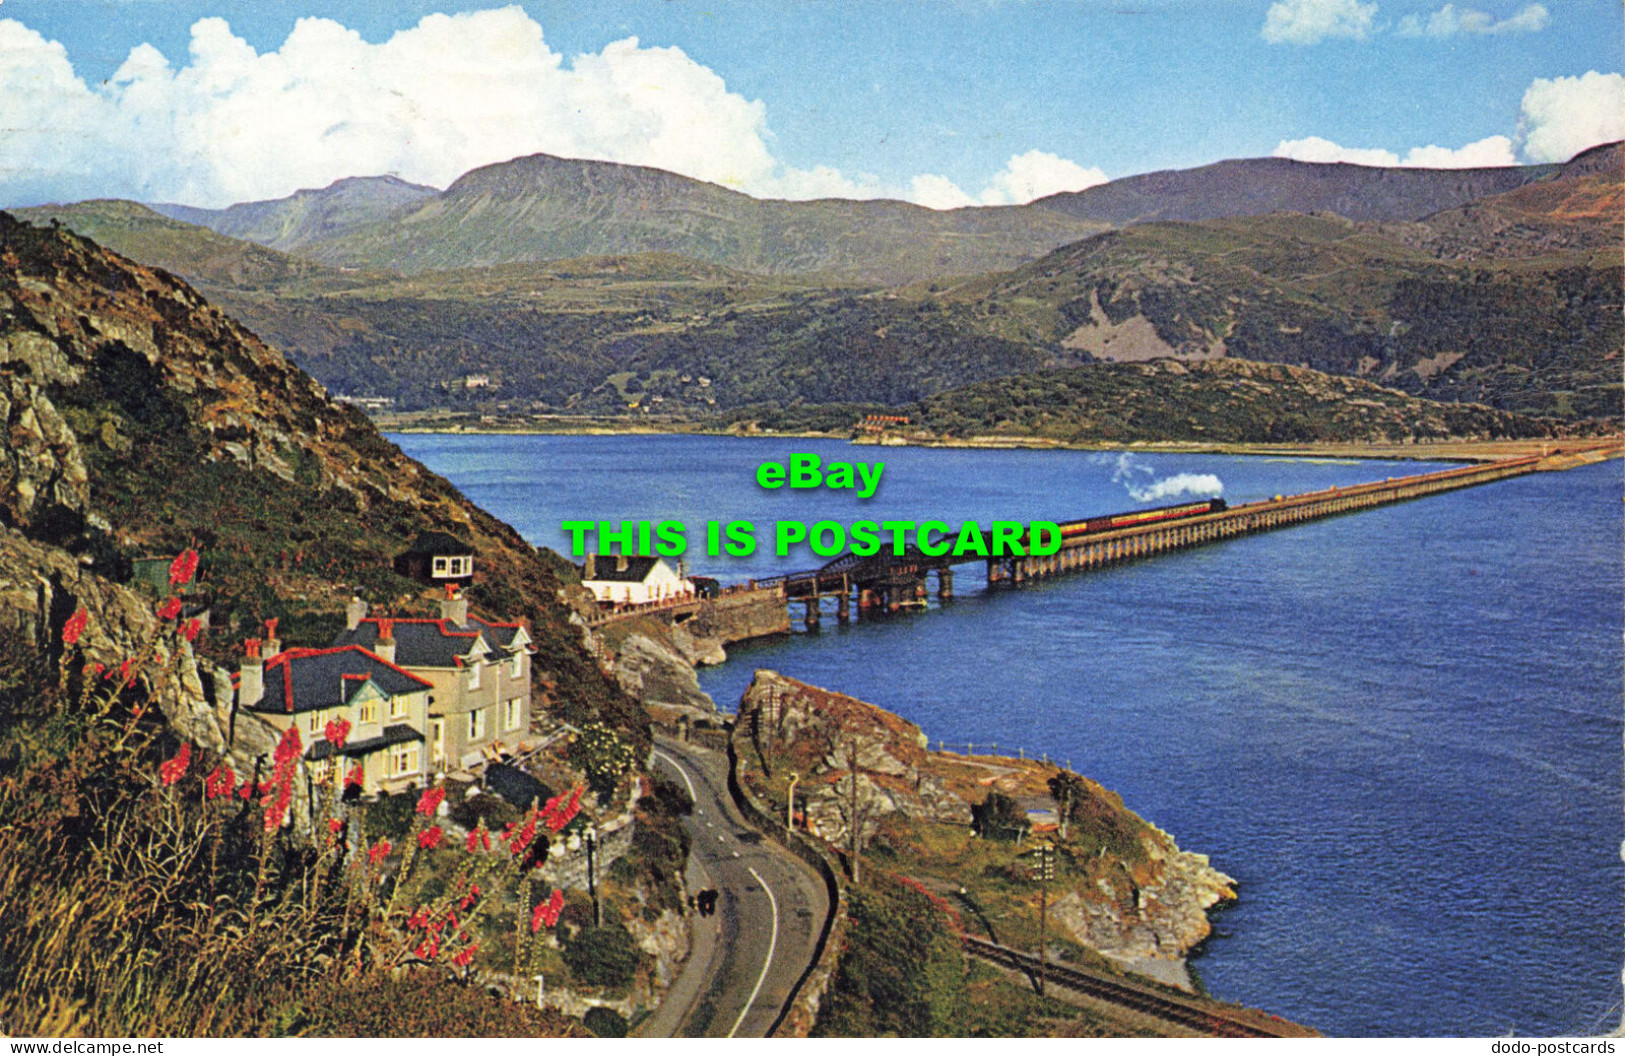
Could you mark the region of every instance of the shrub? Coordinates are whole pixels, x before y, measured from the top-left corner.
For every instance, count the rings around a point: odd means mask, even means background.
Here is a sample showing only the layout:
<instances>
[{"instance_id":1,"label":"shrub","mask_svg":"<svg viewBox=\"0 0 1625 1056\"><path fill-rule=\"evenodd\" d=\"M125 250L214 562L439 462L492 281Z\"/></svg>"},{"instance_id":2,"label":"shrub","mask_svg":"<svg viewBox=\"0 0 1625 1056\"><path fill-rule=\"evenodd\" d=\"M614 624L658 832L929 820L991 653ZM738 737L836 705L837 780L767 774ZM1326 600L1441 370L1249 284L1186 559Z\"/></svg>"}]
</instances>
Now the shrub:
<instances>
[{"instance_id":1,"label":"shrub","mask_svg":"<svg viewBox=\"0 0 1625 1056\"><path fill-rule=\"evenodd\" d=\"M977 834L983 838L1008 841L1019 840L1028 826L1025 813L1013 798L996 790L991 790L983 802L972 807L973 827Z\"/></svg>"},{"instance_id":2,"label":"shrub","mask_svg":"<svg viewBox=\"0 0 1625 1056\"><path fill-rule=\"evenodd\" d=\"M366 806L367 827L370 835L377 836L381 835L393 839L401 837L412 830L419 794L413 786L395 795L381 794L377 801Z\"/></svg>"},{"instance_id":3,"label":"shrub","mask_svg":"<svg viewBox=\"0 0 1625 1056\"><path fill-rule=\"evenodd\" d=\"M634 747L618 736L614 730L601 723L587 723L570 745L569 762L585 774L590 785L602 802L611 796L620 777L638 764L638 752Z\"/></svg>"},{"instance_id":4,"label":"shrub","mask_svg":"<svg viewBox=\"0 0 1625 1056\"><path fill-rule=\"evenodd\" d=\"M462 828L472 830L483 819L487 829L498 833L506 826L522 817L522 813L497 795L483 794L461 800L451 807L450 819Z\"/></svg>"},{"instance_id":5,"label":"shrub","mask_svg":"<svg viewBox=\"0 0 1625 1056\"><path fill-rule=\"evenodd\" d=\"M625 988L632 983L642 955L629 932L619 924L609 924L604 926L584 929L563 947L562 955L575 980L585 985L616 989Z\"/></svg>"},{"instance_id":6,"label":"shrub","mask_svg":"<svg viewBox=\"0 0 1625 1056\"><path fill-rule=\"evenodd\" d=\"M583 1018L583 1023L595 1036L609 1038L626 1038L629 1025L627 1020L609 1007L595 1006L587 1011Z\"/></svg>"}]
</instances>

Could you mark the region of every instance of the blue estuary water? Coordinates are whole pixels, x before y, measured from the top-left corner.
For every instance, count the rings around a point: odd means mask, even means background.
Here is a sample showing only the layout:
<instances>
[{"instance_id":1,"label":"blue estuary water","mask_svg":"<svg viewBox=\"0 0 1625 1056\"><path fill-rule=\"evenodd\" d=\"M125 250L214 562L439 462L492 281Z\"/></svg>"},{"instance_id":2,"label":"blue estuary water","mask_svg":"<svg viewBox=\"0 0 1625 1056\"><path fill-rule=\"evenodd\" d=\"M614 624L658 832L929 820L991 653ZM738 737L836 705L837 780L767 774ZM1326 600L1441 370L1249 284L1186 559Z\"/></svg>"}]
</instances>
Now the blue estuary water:
<instances>
[{"instance_id":1,"label":"blue estuary water","mask_svg":"<svg viewBox=\"0 0 1625 1056\"><path fill-rule=\"evenodd\" d=\"M916 613L731 647L727 664L700 672L702 686L729 711L759 666L872 701L919 723L932 738L1049 754L1121 793L1128 805L1239 880L1240 901L1215 915L1216 935L1192 961L1211 991L1341 1035L1595 1034L1618 1023L1625 910L1622 690L1625 589L1622 585L1622 466L1618 463L1528 476L1010 590L984 594L978 565L961 566L957 600ZM1206 456L857 448L834 442L673 437L412 436L395 441L536 543L564 550L561 519L671 518L687 523L696 548L707 519L753 520L764 538L775 519L1061 519L1175 501L1151 495L1212 475L1231 503L1441 468L1404 462L1342 462ZM862 503L846 493L766 492L754 485L756 465L795 451L887 464L877 497ZM729 581L823 563L803 552L788 560L691 558L692 570Z\"/></svg>"}]
</instances>

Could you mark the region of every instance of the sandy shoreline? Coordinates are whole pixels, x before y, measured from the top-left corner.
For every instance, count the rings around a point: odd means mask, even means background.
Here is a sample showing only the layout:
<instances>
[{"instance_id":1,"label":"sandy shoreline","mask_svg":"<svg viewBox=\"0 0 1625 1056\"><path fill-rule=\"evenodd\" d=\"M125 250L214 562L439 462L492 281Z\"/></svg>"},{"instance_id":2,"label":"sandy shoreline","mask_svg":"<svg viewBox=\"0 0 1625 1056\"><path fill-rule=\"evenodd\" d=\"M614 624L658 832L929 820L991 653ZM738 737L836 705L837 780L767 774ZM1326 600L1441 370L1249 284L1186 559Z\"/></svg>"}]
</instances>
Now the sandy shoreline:
<instances>
[{"instance_id":1,"label":"sandy shoreline","mask_svg":"<svg viewBox=\"0 0 1625 1056\"><path fill-rule=\"evenodd\" d=\"M1041 438L998 436L922 441L897 437L852 439L847 432L781 432L720 430L671 424L625 425L601 423L507 425L499 421L475 424L429 423L404 418L379 417L373 421L381 431L402 434L484 435L563 435L608 436L700 435L749 439L844 439L861 446L909 446L962 449L1021 450L1131 451L1313 458L1483 462L1537 455L1573 465L1625 456L1625 437L1561 440L1452 440L1417 442L1230 443L1154 441L1069 443Z\"/></svg>"}]
</instances>

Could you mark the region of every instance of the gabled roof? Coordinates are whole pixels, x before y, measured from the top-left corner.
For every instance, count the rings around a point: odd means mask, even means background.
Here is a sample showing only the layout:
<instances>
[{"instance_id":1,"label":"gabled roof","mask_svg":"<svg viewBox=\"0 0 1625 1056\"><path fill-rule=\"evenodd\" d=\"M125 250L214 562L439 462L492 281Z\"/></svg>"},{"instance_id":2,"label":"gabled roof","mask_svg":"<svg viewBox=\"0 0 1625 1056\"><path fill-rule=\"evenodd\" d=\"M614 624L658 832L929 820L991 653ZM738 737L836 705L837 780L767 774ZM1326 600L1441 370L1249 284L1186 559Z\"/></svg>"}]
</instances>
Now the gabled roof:
<instances>
[{"instance_id":1,"label":"gabled roof","mask_svg":"<svg viewBox=\"0 0 1625 1056\"><path fill-rule=\"evenodd\" d=\"M366 684L372 683L386 698L431 688L432 684L356 645L346 645L325 650L298 648L285 650L265 662L264 695L253 710L286 713L299 713L343 706Z\"/></svg>"},{"instance_id":2,"label":"gabled roof","mask_svg":"<svg viewBox=\"0 0 1625 1056\"><path fill-rule=\"evenodd\" d=\"M471 546L445 533L436 531L423 531L418 534L408 553L436 556L451 556L472 555L474 551Z\"/></svg>"},{"instance_id":3,"label":"gabled roof","mask_svg":"<svg viewBox=\"0 0 1625 1056\"><path fill-rule=\"evenodd\" d=\"M583 583L600 582L629 583L640 583L646 580L660 562L660 558L651 556L630 556L626 558L627 568L617 569L618 558L614 555L595 555L594 564L594 573L591 578L587 578L583 570Z\"/></svg>"},{"instance_id":4,"label":"gabled roof","mask_svg":"<svg viewBox=\"0 0 1625 1056\"><path fill-rule=\"evenodd\" d=\"M448 668L456 666L456 661L473 653L497 652L507 656L528 646L531 640L521 624L490 622L470 615L462 624L456 624L444 619L393 619L393 636L396 643L395 663L404 667L425 667ZM379 617L361 620L356 629L341 631L334 641L335 646L358 646L364 649L375 649L378 638Z\"/></svg>"}]
</instances>

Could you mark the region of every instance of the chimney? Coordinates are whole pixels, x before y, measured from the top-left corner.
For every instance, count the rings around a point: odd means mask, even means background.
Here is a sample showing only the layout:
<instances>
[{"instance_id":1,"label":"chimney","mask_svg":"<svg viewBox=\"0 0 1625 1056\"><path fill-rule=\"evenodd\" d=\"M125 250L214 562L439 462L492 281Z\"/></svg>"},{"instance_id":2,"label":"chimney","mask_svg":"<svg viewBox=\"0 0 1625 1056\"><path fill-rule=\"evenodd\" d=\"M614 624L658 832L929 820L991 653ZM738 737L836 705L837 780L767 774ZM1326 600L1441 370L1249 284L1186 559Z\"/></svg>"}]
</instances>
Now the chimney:
<instances>
[{"instance_id":1,"label":"chimney","mask_svg":"<svg viewBox=\"0 0 1625 1056\"><path fill-rule=\"evenodd\" d=\"M622 552L617 554L616 569L617 572L625 572L628 567L628 557Z\"/></svg>"},{"instance_id":2,"label":"chimney","mask_svg":"<svg viewBox=\"0 0 1625 1056\"><path fill-rule=\"evenodd\" d=\"M583 576L584 580L592 580L596 579L596 554L590 552L586 557L586 561Z\"/></svg>"},{"instance_id":3,"label":"chimney","mask_svg":"<svg viewBox=\"0 0 1625 1056\"><path fill-rule=\"evenodd\" d=\"M238 702L239 708L252 708L264 698L264 663L262 657L260 639L250 638L245 641L245 656L240 671Z\"/></svg>"},{"instance_id":4,"label":"chimney","mask_svg":"<svg viewBox=\"0 0 1625 1056\"><path fill-rule=\"evenodd\" d=\"M278 618L271 618L264 621L265 635L261 656L274 656L282 651L282 643L277 637Z\"/></svg>"},{"instance_id":5,"label":"chimney","mask_svg":"<svg viewBox=\"0 0 1625 1056\"><path fill-rule=\"evenodd\" d=\"M353 596L346 608L347 629L353 631L357 629L361 621L366 618L368 610L367 604L357 597Z\"/></svg>"},{"instance_id":6,"label":"chimney","mask_svg":"<svg viewBox=\"0 0 1625 1056\"><path fill-rule=\"evenodd\" d=\"M394 620L381 618L378 621L378 637L374 650L375 655L388 662L396 663L396 642L393 636L393 628Z\"/></svg>"},{"instance_id":7,"label":"chimney","mask_svg":"<svg viewBox=\"0 0 1625 1056\"><path fill-rule=\"evenodd\" d=\"M456 591L454 585L448 584L445 598L441 600L441 619L460 627L467 623L468 604L466 599L461 593Z\"/></svg>"}]
</instances>

